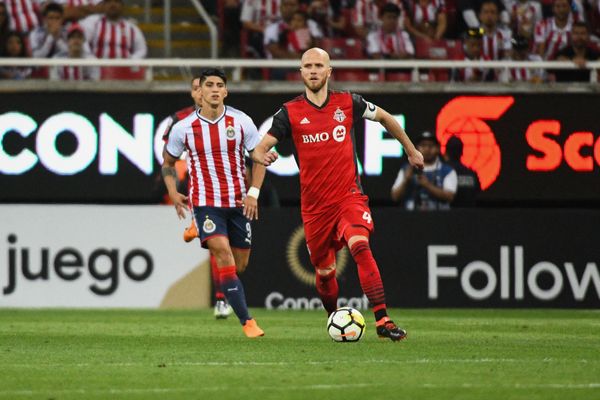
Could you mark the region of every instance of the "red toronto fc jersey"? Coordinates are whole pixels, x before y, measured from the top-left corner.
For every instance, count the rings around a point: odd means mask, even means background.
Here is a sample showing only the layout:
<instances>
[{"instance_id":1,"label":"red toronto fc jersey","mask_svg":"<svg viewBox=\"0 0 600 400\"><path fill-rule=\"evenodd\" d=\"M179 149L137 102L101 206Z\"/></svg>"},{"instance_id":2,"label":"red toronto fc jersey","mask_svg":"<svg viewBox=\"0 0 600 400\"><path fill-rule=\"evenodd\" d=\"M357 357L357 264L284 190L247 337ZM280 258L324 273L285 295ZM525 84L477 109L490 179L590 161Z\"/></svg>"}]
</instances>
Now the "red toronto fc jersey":
<instances>
[{"instance_id":1,"label":"red toronto fc jersey","mask_svg":"<svg viewBox=\"0 0 600 400\"><path fill-rule=\"evenodd\" d=\"M346 198L362 192L356 159L354 128L366 114L375 112L375 106L365 101L361 96L347 92L329 91L327 101L319 108L302 95L286 103L275 115L269 133L280 141L290 136L295 144L297 162L300 170L301 202L303 214L312 214L322 212L343 202Z\"/></svg>"}]
</instances>

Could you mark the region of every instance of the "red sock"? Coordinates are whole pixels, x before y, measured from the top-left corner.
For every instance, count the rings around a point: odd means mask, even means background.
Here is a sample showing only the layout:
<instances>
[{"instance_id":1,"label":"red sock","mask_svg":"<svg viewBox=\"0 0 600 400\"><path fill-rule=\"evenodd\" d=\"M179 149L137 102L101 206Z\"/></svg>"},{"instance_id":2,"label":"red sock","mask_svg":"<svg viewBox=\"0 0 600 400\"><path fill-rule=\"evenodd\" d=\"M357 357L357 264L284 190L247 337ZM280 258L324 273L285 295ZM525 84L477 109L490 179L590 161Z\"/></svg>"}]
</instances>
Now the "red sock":
<instances>
[{"instance_id":1,"label":"red sock","mask_svg":"<svg viewBox=\"0 0 600 400\"><path fill-rule=\"evenodd\" d=\"M211 253L210 257L211 275L214 289L215 293L215 298L218 302L218 300L225 300L225 297L222 288L220 276L219 271L217 265L216 259Z\"/></svg>"},{"instance_id":2,"label":"red sock","mask_svg":"<svg viewBox=\"0 0 600 400\"><path fill-rule=\"evenodd\" d=\"M324 307L328 315L334 312L337 308L337 304L339 289L337 280L335 276L335 270L326 275L322 275L317 272L316 275L316 285L318 293L322 301Z\"/></svg>"},{"instance_id":3,"label":"red sock","mask_svg":"<svg viewBox=\"0 0 600 400\"><path fill-rule=\"evenodd\" d=\"M364 293L373 307L376 319L379 320L387 315L384 290L383 285L378 267L374 259L367 241L359 241L354 244L350 250L351 254L357 265L360 283Z\"/></svg>"}]
</instances>

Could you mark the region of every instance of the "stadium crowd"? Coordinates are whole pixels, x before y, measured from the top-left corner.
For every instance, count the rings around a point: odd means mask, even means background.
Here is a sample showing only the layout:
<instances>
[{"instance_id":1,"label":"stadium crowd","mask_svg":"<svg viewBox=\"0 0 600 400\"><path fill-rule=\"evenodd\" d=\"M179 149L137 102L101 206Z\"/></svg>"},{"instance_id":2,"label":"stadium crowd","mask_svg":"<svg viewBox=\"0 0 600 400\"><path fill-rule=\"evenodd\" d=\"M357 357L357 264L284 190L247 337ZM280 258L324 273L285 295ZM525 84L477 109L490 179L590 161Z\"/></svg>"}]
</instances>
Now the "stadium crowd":
<instances>
[{"instance_id":1,"label":"stadium crowd","mask_svg":"<svg viewBox=\"0 0 600 400\"><path fill-rule=\"evenodd\" d=\"M586 61L598 60L600 53L600 0L211 0L205 4L219 22L222 45L222 55L228 57L289 59L298 58L302 52L315 45L324 48L336 59L522 60L531 61L571 60L582 69L567 71L548 71L517 69L497 70L466 68L454 71L431 70L425 80L433 81L577 81L589 81L589 71L585 69ZM0 0L0 57L144 58L148 52L144 35L135 22L125 17L123 0ZM1 67L0 74L1 79L23 79L31 77L73 80L89 79L138 78L144 72L123 68L102 68L100 72L91 69L60 67L61 71L50 71L43 68ZM338 80L370 80L373 75L363 70L344 70L335 75ZM385 80L407 81L411 79L409 71L388 71ZM260 78L279 79L299 79L284 71L265 72Z\"/></svg>"}]
</instances>

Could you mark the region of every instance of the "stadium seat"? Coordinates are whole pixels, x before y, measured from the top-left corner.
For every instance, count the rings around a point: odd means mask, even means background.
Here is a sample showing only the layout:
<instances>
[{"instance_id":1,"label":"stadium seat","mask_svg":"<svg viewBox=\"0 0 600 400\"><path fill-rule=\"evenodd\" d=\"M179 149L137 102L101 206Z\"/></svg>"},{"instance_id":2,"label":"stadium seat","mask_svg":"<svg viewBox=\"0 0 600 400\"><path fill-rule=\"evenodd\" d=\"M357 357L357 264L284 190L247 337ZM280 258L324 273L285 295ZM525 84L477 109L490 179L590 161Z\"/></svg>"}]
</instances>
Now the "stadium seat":
<instances>
[{"instance_id":1,"label":"stadium seat","mask_svg":"<svg viewBox=\"0 0 600 400\"><path fill-rule=\"evenodd\" d=\"M348 81L363 82L370 81L370 75L368 71L357 69L341 69L333 71L333 77L335 81Z\"/></svg>"},{"instance_id":2,"label":"stadium seat","mask_svg":"<svg viewBox=\"0 0 600 400\"><path fill-rule=\"evenodd\" d=\"M411 73L409 72L386 72L385 77L385 81L410 82L411 80Z\"/></svg>"},{"instance_id":3,"label":"stadium seat","mask_svg":"<svg viewBox=\"0 0 600 400\"><path fill-rule=\"evenodd\" d=\"M101 67L101 80L145 80L145 69L137 67Z\"/></svg>"},{"instance_id":4,"label":"stadium seat","mask_svg":"<svg viewBox=\"0 0 600 400\"><path fill-rule=\"evenodd\" d=\"M364 46L363 41L353 38L325 38L321 40L321 47L330 54L331 59L365 59Z\"/></svg>"}]
</instances>

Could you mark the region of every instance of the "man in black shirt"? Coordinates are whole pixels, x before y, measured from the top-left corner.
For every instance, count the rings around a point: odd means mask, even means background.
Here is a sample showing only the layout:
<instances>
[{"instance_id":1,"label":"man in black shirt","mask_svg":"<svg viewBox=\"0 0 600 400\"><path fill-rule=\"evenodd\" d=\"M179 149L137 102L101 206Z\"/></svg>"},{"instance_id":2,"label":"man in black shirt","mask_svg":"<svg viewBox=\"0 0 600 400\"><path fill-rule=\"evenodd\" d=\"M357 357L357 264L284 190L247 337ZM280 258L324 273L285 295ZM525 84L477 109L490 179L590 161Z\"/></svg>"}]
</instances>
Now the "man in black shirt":
<instances>
[{"instance_id":1,"label":"man in black shirt","mask_svg":"<svg viewBox=\"0 0 600 400\"><path fill-rule=\"evenodd\" d=\"M586 61L595 61L600 58L600 54L597 49L591 46L589 30L585 22L574 22L571 31L571 45L565 48L557 53L557 60L563 61L570 60L575 63L578 69L568 70L559 70L555 71L556 81L561 82L590 82L590 70L586 68Z\"/></svg>"}]
</instances>

